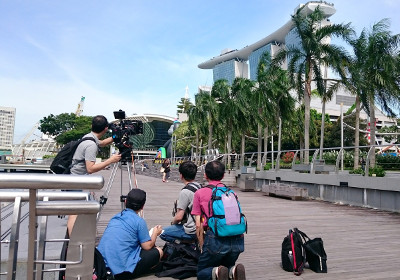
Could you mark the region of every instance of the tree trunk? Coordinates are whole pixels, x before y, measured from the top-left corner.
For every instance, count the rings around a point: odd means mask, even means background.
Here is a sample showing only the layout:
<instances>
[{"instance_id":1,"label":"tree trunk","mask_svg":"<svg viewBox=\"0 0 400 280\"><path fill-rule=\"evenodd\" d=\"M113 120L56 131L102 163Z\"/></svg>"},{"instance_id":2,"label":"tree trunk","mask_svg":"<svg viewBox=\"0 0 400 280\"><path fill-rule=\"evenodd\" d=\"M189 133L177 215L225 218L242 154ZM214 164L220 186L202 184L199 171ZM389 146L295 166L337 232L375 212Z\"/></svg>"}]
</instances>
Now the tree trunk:
<instances>
[{"instance_id":1,"label":"tree trunk","mask_svg":"<svg viewBox=\"0 0 400 280\"><path fill-rule=\"evenodd\" d=\"M258 145L257 162L257 166L258 170L262 170L262 163L261 159L262 149L262 128L261 124L258 124Z\"/></svg>"},{"instance_id":2,"label":"tree trunk","mask_svg":"<svg viewBox=\"0 0 400 280\"><path fill-rule=\"evenodd\" d=\"M375 111L374 100L372 96L370 99L370 146L375 145L375 129L376 131L375 122L376 122L375 117ZM373 150L370 155L370 162L369 160L370 165L368 165L372 168L375 167L375 148L373 148Z\"/></svg>"},{"instance_id":3,"label":"tree trunk","mask_svg":"<svg viewBox=\"0 0 400 280\"><path fill-rule=\"evenodd\" d=\"M208 150L211 150L212 148L212 142L213 126L211 125L209 125L209 129L208 142Z\"/></svg>"},{"instance_id":4,"label":"tree trunk","mask_svg":"<svg viewBox=\"0 0 400 280\"><path fill-rule=\"evenodd\" d=\"M243 131L241 139L241 153L240 166L244 166L245 152L245 134Z\"/></svg>"},{"instance_id":5,"label":"tree trunk","mask_svg":"<svg viewBox=\"0 0 400 280\"><path fill-rule=\"evenodd\" d=\"M359 167L359 151L360 153L359 144L359 140L360 118L360 99L358 95L356 97L356 107L355 126L355 141L354 146L355 144L354 157L354 169L358 169Z\"/></svg>"},{"instance_id":6,"label":"tree trunk","mask_svg":"<svg viewBox=\"0 0 400 280\"><path fill-rule=\"evenodd\" d=\"M311 95L310 97L311 91L311 82L307 82L306 84L304 98L305 111L304 124L304 163L308 164L309 162L309 138L310 118L310 103Z\"/></svg>"},{"instance_id":7,"label":"tree trunk","mask_svg":"<svg viewBox=\"0 0 400 280\"><path fill-rule=\"evenodd\" d=\"M263 152L264 150L264 156L262 158L262 166L265 166L266 164L267 155L268 149L268 136L269 138L268 131L268 127L267 125L264 129L264 147Z\"/></svg>"},{"instance_id":8,"label":"tree trunk","mask_svg":"<svg viewBox=\"0 0 400 280\"><path fill-rule=\"evenodd\" d=\"M199 160L200 162L199 151L200 148L199 143L199 134L200 136L199 130L200 129L196 128L196 154L195 162L197 165Z\"/></svg>"},{"instance_id":9,"label":"tree trunk","mask_svg":"<svg viewBox=\"0 0 400 280\"><path fill-rule=\"evenodd\" d=\"M228 162L227 160L228 166L231 170L232 169L231 162L231 155L232 149L231 151L232 135L232 129L228 129L227 142L227 146Z\"/></svg>"},{"instance_id":10,"label":"tree trunk","mask_svg":"<svg viewBox=\"0 0 400 280\"><path fill-rule=\"evenodd\" d=\"M278 136L278 153L282 152L281 151L281 142L282 126L282 121L281 117L279 117L279 121Z\"/></svg>"},{"instance_id":11,"label":"tree trunk","mask_svg":"<svg viewBox=\"0 0 400 280\"><path fill-rule=\"evenodd\" d=\"M320 152L319 159L322 160L323 158L323 151L324 139L324 135L325 117L325 107L326 103L324 101L322 104L322 114L321 127L320 144Z\"/></svg>"}]
</instances>

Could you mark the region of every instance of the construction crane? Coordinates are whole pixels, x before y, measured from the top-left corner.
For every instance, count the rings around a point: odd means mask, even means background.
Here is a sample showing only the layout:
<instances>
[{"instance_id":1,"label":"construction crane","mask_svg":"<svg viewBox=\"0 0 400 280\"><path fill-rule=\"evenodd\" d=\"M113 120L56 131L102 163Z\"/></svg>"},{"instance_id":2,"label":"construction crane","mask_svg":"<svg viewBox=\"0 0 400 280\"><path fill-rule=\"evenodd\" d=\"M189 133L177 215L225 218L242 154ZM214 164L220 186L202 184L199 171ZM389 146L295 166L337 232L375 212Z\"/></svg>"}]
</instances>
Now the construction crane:
<instances>
[{"instance_id":1,"label":"construction crane","mask_svg":"<svg viewBox=\"0 0 400 280\"><path fill-rule=\"evenodd\" d=\"M82 96L80 102L78 104L77 109L75 113L75 115L79 117L83 111L84 104L85 98L86 97Z\"/></svg>"}]
</instances>

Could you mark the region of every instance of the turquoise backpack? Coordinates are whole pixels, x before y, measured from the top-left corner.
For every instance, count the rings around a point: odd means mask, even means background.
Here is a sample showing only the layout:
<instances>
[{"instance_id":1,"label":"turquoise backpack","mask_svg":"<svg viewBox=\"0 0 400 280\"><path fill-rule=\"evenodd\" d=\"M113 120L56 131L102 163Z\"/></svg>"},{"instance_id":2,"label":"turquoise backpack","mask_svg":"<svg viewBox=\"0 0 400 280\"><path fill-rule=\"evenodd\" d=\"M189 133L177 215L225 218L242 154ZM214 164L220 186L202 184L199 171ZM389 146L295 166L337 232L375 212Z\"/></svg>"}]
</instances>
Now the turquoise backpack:
<instances>
[{"instance_id":1,"label":"turquoise backpack","mask_svg":"<svg viewBox=\"0 0 400 280\"><path fill-rule=\"evenodd\" d=\"M209 185L208 187L212 187L212 194L211 199L209 202L209 217L207 222L209 227L213 231L216 236L221 237L234 236L243 234L245 231L247 234L247 221L241 209L240 204L234 191L228 187L224 185L222 187ZM211 208L212 210L212 216L211 213Z\"/></svg>"}]
</instances>

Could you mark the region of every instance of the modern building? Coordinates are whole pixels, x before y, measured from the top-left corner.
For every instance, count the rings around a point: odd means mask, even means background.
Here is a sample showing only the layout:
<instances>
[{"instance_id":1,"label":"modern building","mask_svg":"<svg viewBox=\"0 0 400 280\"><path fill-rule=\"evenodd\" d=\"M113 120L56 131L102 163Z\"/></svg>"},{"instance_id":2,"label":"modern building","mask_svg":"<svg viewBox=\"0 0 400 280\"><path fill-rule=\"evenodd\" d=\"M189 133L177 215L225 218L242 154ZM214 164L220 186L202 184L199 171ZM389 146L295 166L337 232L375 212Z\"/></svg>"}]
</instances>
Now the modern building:
<instances>
[{"instance_id":1,"label":"modern building","mask_svg":"<svg viewBox=\"0 0 400 280\"><path fill-rule=\"evenodd\" d=\"M290 19L289 21L273 33L262 39L239 50L232 50L228 49L222 50L220 55L198 65L199 68L204 69L212 69L214 81L221 79L226 79L231 84L236 77L249 78L252 80L257 80L257 70L258 64L264 52L268 51L272 57L282 48L286 45L298 45L298 39L293 29L294 25L293 21ZM295 8L294 13L296 13L298 9L303 7L302 11L306 14L310 14L314 10L319 7L326 17L320 24L323 26L330 24L329 17L333 15L336 11L332 4L322 1L310 1L305 4L301 4Z\"/></svg>"},{"instance_id":2,"label":"modern building","mask_svg":"<svg viewBox=\"0 0 400 280\"><path fill-rule=\"evenodd\" d=\"M294 24L291 18L288 22L274 32L262 39L239 50L232 50L226 49L222 51L220 55L212 58L198 65L199 69L208 69L213 71L214 82L220 79L226 79L231 85L236 77L246 78L257 81L257 70L260 59L265 52L269 53L273 58L279 50L286 46L295 45L299 45L299 39L294 29ZM331 100L326 105L326 114L329 114L331 121L337 120L342 109L345 113L355 102L355 97L350 95L350 93L344 89L340 89ZM309 14L319 6L326 18L320 22L320 26L330 25L330 18L336 11L333 4L322 1L310 1L305 4L301 4L293 10L295 14L299 8L303 8L302 13ZM384 126L389 126L395 124L395 121L387 117L376 107L377 127L378 129ZM320 114L322 111L322 102L320 98L313 96L311 100L311 108L316 109ZM385 143L383 137L377 135L377 144ZM328 78L328 69L321 69L325 78ZM360 117L367 119L367 115L364 111ZM330 38L325 38L326 42L330 44ZM286 62L282 66L284 69L288 66Z\"/></svg>"},{"instance_id":3,"label":"modern building","mask_svg":"<svg viewBox=\"0 0 400 280\"><path fill-rule=\"evenodd\" d=\"M133 150L135 155L144 157L148 156L153 157L157 154L158 149L161 147L167 148L171 140L172 131L175 123L177 122L176 118L171 117L162 115L152 114L144 114L138 115L127 116L125 120L138 121L143 122L143 134L139 135L133 135L129 138L133 143ZM118 123L117 119L113 123Z\"/></svg>"},{"instance_id":4,"label":"modern building","mask_svg":"<svg viewBox=\"0 0 400 280\"><path fill-rule=\"evenodd\" d=\"M14 136L14 132L15 120L16 110L15 108L7 107L1 107L0 105L0 154L9 154L12 149L13 140Z\"/></svg>"}]
</instances>

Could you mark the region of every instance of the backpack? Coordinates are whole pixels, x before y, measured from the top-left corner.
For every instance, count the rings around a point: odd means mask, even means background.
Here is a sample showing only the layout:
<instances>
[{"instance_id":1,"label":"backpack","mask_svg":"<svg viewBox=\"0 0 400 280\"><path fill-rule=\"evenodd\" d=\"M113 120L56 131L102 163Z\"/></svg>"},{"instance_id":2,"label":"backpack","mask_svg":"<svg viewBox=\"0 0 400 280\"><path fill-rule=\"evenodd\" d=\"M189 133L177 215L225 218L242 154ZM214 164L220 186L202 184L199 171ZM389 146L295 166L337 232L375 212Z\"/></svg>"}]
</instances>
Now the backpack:
<instances>
[{"instance_id":1,"label":"backpack","mask_svg":"<svg viewBox=\"0 0 400 280\"><path fill-rule=\"evenodd\" d=\"M165 242L163 249L163 256L161 260L161 270L155 274L158 277L171 277L177 279L184 279L197 276L197 266L199 257L201 252L198 247L197 243L192 243L188 244L184 243L178 244L170 242Z\"/></svg>"},{"instance_id":2,"label":"backpack","mask_svg":"<svg viewBox=\"0 0 400 280\"><path fill-rule=\"evenodd\" d=\"M292 272L296 275L300 275L303 271L304 265L306 261L306 257L305 252L303 245L303 241L302 236L297 228L289 229L289 234L285 237L282 243L281 258L282 264L282 268L286 271Z\"/></svg>"},{"instance_id":3,"label":"backpack","mask_svg":"<svg viewBox=\"0 0 400 280\"><path fill-rule=\"evenodd\" d=\"M212 195L208 206L209 210L208 221L207 220L208 225L217 237L221 237L241 235L245 232L247 233L247 221L241 209L240 204L234 191L224 185L221 187L215 186L212 190ZM211 213L211 208L212 210L212 216Z\"/></svg>"},{"instance_id":4,"label":"backpack","mask_svg":"<svg viewBox=\"0 0 400 280\"><path fill-rule=\"evenodd\" d=\"M111 272L106 266L103 256L97 248L95 248L94 259L92 280L113 280L114 278Z\"/></svg>"},{"instance_id":5,"label":"backpack","mask_svg":"<svg viewBox=\"0 0 400 280\"><path fill-rule=\"evenodd\" d=\"M92 137L85 137L83 138L75 141L71 141L63 146L54 159L50 166L50 170L54 172L56 174L70 174L70 170L72 166L72 160L75 152L77 148L80 143L86 140L91 140L95 142L95 139Z\"/></svg>"},{"instance_id":6,"label":"backpack","mask_svg":"<svg viewBox=\"0 0 400 280\"><path fill-rule=\"evenodd\" d=\"M202 185L197 185L193 183L189 183L183 187L182 190L187 189L193 192L194 194L198 189L202 188ZM181 222L181 224L185 224L187 221L190 214L191 216L191 209L188 207L189 208L185 209L185 213L183 218ZM175 200L174 203L172 211L172 216L173 218L176 214L178 210L177 207L178 200Z\"/></svg>"}]
</instances>

